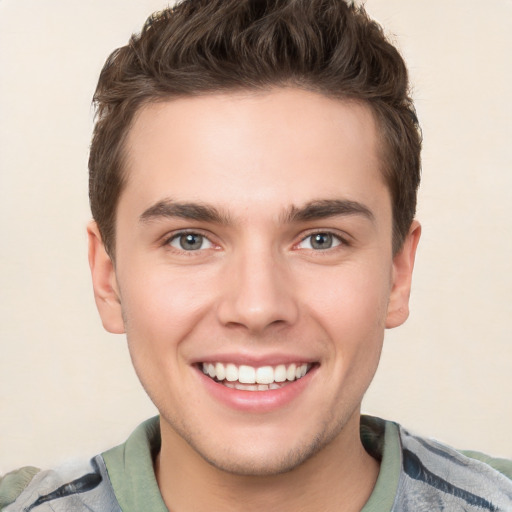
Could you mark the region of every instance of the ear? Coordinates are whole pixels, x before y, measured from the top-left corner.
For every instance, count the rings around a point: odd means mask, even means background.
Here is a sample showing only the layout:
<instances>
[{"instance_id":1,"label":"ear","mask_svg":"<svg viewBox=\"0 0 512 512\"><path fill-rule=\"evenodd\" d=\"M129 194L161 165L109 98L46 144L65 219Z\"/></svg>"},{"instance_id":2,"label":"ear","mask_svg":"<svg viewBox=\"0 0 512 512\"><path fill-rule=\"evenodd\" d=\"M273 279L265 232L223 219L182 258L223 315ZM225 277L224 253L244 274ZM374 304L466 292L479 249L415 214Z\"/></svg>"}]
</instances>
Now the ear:
<instances>
[{"instance_id":1,"label":"ear","mask_svg":"<svg viewBox=\"0 0 512 512\"><path fill-rule=\"evenodd\" d=\"M88 242L88 257L92 278L95 300L104 328L111 333L120 334L125 332L121 306L120 295L118 289L114 266L111 259L105 249L97 224L93 221L87 226Z\"/></svg>"},{"instance_id":2,"label":"ear","mask_svg":"<svg viewBox=\"0 0 512 512\"><path fill-rule=\"evenodd\" d=\"M421 233L421 226L418 221L413 221L402 247L400 251L393 257L392 282L392 287L388 307L385 328L394 328L404 323L409 315L409 301L411 286L412 276L416 252Z\"/></svg>"}]
</instances>

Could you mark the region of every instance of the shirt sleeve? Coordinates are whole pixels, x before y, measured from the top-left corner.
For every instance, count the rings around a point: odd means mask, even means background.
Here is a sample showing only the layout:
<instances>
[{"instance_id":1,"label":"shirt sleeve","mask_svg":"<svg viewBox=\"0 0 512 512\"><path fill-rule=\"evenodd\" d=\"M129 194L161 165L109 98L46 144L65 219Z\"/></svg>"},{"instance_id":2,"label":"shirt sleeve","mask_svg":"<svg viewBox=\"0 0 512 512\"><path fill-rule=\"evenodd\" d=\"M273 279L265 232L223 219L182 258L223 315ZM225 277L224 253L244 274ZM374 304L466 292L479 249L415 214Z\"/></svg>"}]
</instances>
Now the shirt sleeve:
<instances>
[{"instance_id":1,"label":"shirt sleeve","mask_svg":"<svg viewBox=\"0 0 512 512\"><path fill-rule=\"evenodd\" d=\"M512 460L501 458L494 458L482 453L474 451L462 451L462 453L468 457L478 460L485 463L498 471L508 478L512 480Z\"/></svg>"},{"instance_id":2,"label":"shirt sleeve","mask_svg":"<svg viewBox=\"0 0 512 512\"><path fill-rule=\"evenodd\" d=\"M38 468L28 466L8 473L3 476L0 476L0 512L8 505L14 502L21 493L27 486L35 475L40 471Z\"/></svg>"}]
</instances>

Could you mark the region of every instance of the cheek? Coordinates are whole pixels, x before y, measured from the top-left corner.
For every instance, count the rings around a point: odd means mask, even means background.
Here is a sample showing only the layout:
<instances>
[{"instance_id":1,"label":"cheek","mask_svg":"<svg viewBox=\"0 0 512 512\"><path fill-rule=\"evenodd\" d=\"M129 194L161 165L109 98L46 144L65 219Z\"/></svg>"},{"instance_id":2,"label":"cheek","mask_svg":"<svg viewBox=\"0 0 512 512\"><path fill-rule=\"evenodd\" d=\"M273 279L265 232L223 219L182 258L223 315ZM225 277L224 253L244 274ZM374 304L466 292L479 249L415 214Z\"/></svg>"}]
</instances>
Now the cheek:
<instances>
[{"instance_id":1,"label":"cheek","mask_svg":"<svg viewBox=\"0 0 512 512\"><path fill-rule=\"evenodd\" d=\"M327 393L323 398L324 406L340 411L354 411L360 403L376 371L380 357L384 335L384 328L390 284L388 276L382 272L382 267L376 266L374 271L366 266L354 264L335 269L330 276L320 279L317 275L316 286L311 286L312 280L308 279L308 285L303 281L303 291L309 298L309 308L306 316L313 320L315 326L320 326L323 331L320 335L325 349L326 358L322 362L325 366L326 390L331 390L332 394ZM333 408L333 402L340 406Z\"/></svg>"},{"instance_id":2,"label":"cheek","mask_svg":"<svg viewBox=\"0 0 512 512\"><path fill-rule=\"evenodd\" d=\"M325 332L329 352L333 355L327 363L333 366L333 375L337 375L344 383L340 388L342 394L351 392L348 388L352 389L352 394L359 395L364 393L376 370L381 353L390 287L389 275L382 272L382 266L376 266L373 272L366 267L354 265L340 269L322 283L322 287L317 289L314 294L311 288L308 293L313 298L310 303L310 314Z\"/></svg>"},{"instance_id":3,"label":"cheek","mask_svg":"<svg viewBox=\"0 0 512 512\"><path fill-rule=\"evenodd\" d=\"M169 400L173 403L182 403L183 397L175 391L180 389L178 384L187 378L187 366L183 364L185 341L192 330L196 329L204 317L205 312L211 308L210 301L211 294L206 286L200 286L201 279L181 276L175 272L171 274L166 268L157 269L153 268L153 272L133 273L138 278L121 280L120 289L122 306L129 351L136 372L145 390L160 411L165 411Z\"/></svg>"},{"instance_id":4,"label":"cheek","mask_svg":"<svg viewBox=\"0 0 512 512\"><path fill-rule=\"evenodd\" d=\"M335 269L319 280L319 276L303 283L303 296L310 298L305 301L310 305L312 312L325 327L336 332L352 333L347 342L351 339L355 340L373 332L383 332L390 291L390 276L382 271L382 267L377 267L380 271L369 271L367 267L353 265L338 269Z\"/></svg>"},{"instance_id":5,"label":"cheek","mask_svg":"<svg viewBox=\"0 0 512 512\"><path fill-rule=\"evenodd\" d=\"M127 279L121 282L120 289L123 312L127 334L135 342L155 349L159 347L165 348L177 345L197 324L200 318L208 308L211 302L211 289L199 271L193 275L176 272L162 266L160 269L156 268L152 272L136 273L137 279Z\"/></svg>"}]
</instances>

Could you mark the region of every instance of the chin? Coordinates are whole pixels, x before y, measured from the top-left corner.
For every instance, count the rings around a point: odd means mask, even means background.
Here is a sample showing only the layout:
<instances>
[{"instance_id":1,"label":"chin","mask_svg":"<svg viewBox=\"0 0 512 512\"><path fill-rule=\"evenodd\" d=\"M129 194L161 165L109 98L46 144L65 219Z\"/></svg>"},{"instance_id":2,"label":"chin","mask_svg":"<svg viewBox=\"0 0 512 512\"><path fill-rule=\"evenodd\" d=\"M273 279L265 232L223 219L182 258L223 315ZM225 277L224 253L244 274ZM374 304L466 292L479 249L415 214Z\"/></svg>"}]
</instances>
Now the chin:
<instances>
[{"instance_id":1,"label":"chin","mask_svg":"<svg viewBox=\"0 0 512 512\"><path fill-rule=\"evenodd\" d=\"M209 457L208 455L200 453L204 460L217 469L234 475L263 477L284 474L292 471L316 454L319 449L317 446L310 446L305 449L296 449L284 454L250 454L246 453L242 454L228 453Z\"/></svg>"},{"instance_id":2,"label":"chin","mask_svg":"<svg viewBox=\"0 0 512 512\"><path fill-rule=\"evenodd\" d=\"M329 445L338 434L340 429L322 430L313 435L304 435L305 439L295 439L294 445L284 446L281 438L277 443L274 439L266 443L264 436L259 436L259 442L247 441L225 446L221 449L217 449L198 443L193 439L185 439L193 450L205 461L216 469L235 475L244 476L255 476L259 477L274 476L291 472L316 456ZM287 440L291 441L289 436Z\"/></svg>"}]
</instances>

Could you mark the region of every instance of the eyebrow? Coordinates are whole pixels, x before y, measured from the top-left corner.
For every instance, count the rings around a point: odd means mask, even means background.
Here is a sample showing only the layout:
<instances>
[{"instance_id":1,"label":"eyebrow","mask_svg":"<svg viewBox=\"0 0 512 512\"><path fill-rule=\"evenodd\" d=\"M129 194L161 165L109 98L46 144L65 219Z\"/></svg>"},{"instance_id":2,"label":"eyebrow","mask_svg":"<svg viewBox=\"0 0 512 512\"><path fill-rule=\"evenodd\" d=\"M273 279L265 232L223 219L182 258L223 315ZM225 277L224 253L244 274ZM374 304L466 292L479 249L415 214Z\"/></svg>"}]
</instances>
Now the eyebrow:
<instances>
[{"instance_id":1,"label":"eyebrow","mask_svg":"<svg viewBox=\"0 0 512 512\"><path fill-rule=\"evenodd\" d=\"M177 202L170 199L164 199L156 203L147 209L140 215L139 220L144 223L163 218L179 218L221 224L225 225L230 224L229 216L216 208L211 206L199 203L187 202Z\"/></svg>"},{"instance_id":2,"label":"eyebrow","mask_svg":"<svg viewBox=\"0 0 512 512\"><path fill-rule=\"evenodd\" d=\"M363 204L356 201L333 199L320 200L312 201L301 207L292 206L284 215L284 221L289 223L319 220L326 218L338 216L350 216L355 215L362 216L373 222L375 218L371 210Z\"/></svg>"},{"instance_id":3,"label":"eyebrow","mask_svg":"<svg viewBox=\"0 0 512 512\"><path fill-rule=\"evenodd\" d=\"M227 225L232 223L228 214L212 206L193 202L177 202L170 199L164 199L151 206L140 215L139 220L144 223L163 218L177 218ZM319 220L330 217L360 215L373 222L375 218L371 210L361 203L349 200L329 199L311 201L302 207L292 206L282 216L283 223L292 223Z\"/></svg>"}]
</instances>

